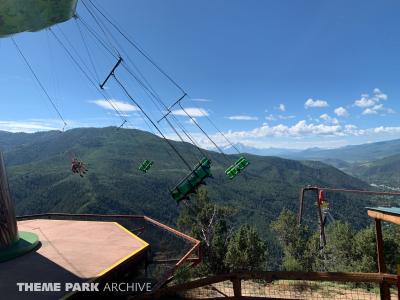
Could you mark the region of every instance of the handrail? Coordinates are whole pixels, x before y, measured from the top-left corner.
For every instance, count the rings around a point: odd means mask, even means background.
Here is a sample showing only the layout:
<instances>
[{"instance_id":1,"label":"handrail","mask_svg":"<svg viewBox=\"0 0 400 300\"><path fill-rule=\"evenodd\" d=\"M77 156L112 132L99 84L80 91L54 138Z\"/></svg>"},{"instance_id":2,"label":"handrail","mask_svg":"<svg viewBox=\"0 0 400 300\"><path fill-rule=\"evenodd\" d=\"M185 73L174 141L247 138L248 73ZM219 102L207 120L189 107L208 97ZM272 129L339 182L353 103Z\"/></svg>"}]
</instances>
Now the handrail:
<instances>
[{"instance_id":1,"label":"handrail","mask_svg":"<svg viewBox=\"0 0 400 300\"><path fill-rule=\"evenodd\" d=\"M130 215L118 214L114 215L108 214L82 214L62 213L42 213L40 214L32 214L28 215L16 216L17 220L22 220L35 218L40 217L54 216L55 217L93 217L112 218L122 218L141 219L145 219L145 216L141 215Z\"/></svg>"},{"instance_id":2,"label":"handrail","mask_svg":"<svg viewBox=\"0 0 400 300\"><path fill-rule=\"evenodd\" d=\"M232 281L232 282L244 280L265 280L268 282L279 280L302 280L307 281L336 282L379 283L385 282L390 285L395 285L398 281L398 276L396 275L383 273L364 273L334 272L243 272L239 273L233 273L218 275L210 277L199 279L189 282L175 285L158 290L157 291L139 296L139 299L155 299L163 295L190 290L225 281Z\"/></svg>"},{"instance_id":3,"label":"handrail","mask_svg":"<svg viewBox=\"0 0 400 300\"><path fill-rule=\"evenodd\" d=\"M180 290L180 291L197 288L202 286L216 283L228 280L240 279L241 280L260 279L268 281L285 280L295 280L318 281L352 282L362 282L377 283L386 282L392 285L397 284L397 275L384 273L360 273L338 272L286 272L282 271L280 272L254 272L234 273L221 275L200 279L187 283L172 286L165 289L166 290Z\"/></svg>"}]
</instances>

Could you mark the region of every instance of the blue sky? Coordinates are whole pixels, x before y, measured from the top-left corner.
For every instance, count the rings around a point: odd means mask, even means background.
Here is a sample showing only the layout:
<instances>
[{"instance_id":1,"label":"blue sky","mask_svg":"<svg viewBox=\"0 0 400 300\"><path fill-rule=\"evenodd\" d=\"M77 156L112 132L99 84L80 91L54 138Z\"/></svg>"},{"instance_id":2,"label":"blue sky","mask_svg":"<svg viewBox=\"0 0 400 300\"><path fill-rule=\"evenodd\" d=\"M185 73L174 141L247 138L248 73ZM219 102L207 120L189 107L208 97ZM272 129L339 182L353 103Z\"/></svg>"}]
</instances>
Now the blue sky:
<instances>
[{"instance_id":1,"label":"blue sky","mask_svg":"<svg viewBox=\"0 0 400 300\"><path fill-rule=\"evenodd\" d=\"M186 90L194 101L186 99L183 103L202 126L223 146L225 142L202 115L207 114L233 142L259 148L278 147L294 148L331 147L400 138L399 114L400 110L400 39L399 35L400 21L400 1L309 1L213 0L205 1L183 0L134 0L96 0L146 51L164 69ZM120 125L122 121L75 67L49 31L45 30L37 33L20 33L14 38L28 58L68 123L68 127ZM25 66L9 38L2 38L0 42L0 83L1 93L0 130L33 132L39 130L62 129L61 122ZM139 54L114 32L116 38L168 106L180 97L180 92L155 70ZM149 130L138 111L118 88L111 80L106 89L129 122L128 126ZM71 20L52 29L65 41L72 44L96 78L75 21ZM104 78L115 62L83 28L83 34L100 78ZM123 69L117 71L118 75L127 85L134 96L155 121L163 115L149 100ZM176 110L174 114L204 147L210 147L209 143L180 111ZM92 26L97 27L80 2L77 13ZM172 131L162 122L160 126L168 137L175 138Z\"/></svg>"}]
</instances>

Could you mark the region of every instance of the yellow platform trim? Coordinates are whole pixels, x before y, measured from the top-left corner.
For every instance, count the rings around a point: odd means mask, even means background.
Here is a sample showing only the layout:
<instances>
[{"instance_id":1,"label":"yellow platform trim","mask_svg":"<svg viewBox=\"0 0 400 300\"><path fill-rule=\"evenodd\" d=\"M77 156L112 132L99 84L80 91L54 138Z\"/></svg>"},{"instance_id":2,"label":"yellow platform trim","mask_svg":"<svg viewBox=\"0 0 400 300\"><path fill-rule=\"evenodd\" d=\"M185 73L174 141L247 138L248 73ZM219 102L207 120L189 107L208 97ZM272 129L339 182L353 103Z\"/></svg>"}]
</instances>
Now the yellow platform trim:
<instances>
[{"instance_id":1,"label":"yellow platform trim","mask_svg":"<svg viewBox=\"0 0 400 300\"><path fill-rule=\"evenodd\" d=\"M115 268L122 263L132 257L138 253L142 251L149 246L149 244L131 232L123 226L116 222L112 222L126 232L141 243L143 244L143 246L135 250L126 256L117 261L116 263L96 275L97 278L102 276L106 274L108 272Z\"/></svg>"},{"instance_id":2,"label":"yellow platform trim","mask_svg":"<svg viewBox=\"0 0 400 300\"><path fill-rule=\"evenodd\" d=\"M135 250L126 256L117 261L116 263L96 275L96 277L86 282L92 282L104 275L115 268L122 263L148 247L150 247L148 243L131 232L123 226L116 222L111 222L114 224L119 227L123 230L141 243L143 244L143 246ZM77 293L73 291L63 296L60 300L64 300Z\"/></svg>"}]
</instances>

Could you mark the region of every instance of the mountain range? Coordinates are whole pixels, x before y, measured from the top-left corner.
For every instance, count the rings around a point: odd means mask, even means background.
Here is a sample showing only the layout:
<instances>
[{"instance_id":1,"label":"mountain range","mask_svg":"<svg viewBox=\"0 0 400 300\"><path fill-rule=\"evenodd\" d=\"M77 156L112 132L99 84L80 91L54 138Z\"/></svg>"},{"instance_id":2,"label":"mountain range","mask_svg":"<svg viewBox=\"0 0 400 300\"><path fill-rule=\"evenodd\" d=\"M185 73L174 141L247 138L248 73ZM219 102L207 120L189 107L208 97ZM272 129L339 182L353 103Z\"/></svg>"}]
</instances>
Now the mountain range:
<instances>
[{"instance_id":1,"label":"mountain range","mask_svg":"<svg viewBox=\"0 0 400 300\"><path fill-rule=\"evenodd\" d=\"M133 129L118 129L114 127L105 128L77 128L65 132L51 131L32 134L0 132L0 149L4 152L12 195L15 201L18 214L26 214L51 212L138 214L145 214L170 224L174 225L180 208L169 194L169 190L183 177L189 172L174 152L164 140L150 133ZM237 159L239 155L226 155L216 152L199 149L188 143L170 141L190 164L194 165L205 155L211 159L213 178L207 179L207 189L212 201L231 207L235 210L234 220L238 223L254 223L265 235L269 235L268 225L271 220L275 219L284 207L297 211L299 191L303 186L312 185L357 189L372 189L368 183L325 163L317 161L294 160L270 156L245 155L250 164L245 171L231 181L226 176L223 171ZM335 218L347 220L357 227L365 226L369 221L364 207L381 204L381 200L336 194L332 196L331 213ZM82 178L71 172L71 161L74 157L85 162L89 169L88 174ZM310 195L306 202L306 217L312 224L316 219L314 200ZM146 173L138 172L138 166L146 159L154 161L153 167Z\"/></svg>"},{"instance_id":2,"label":"mountain range","mask_svg":"<svg viewBox=\"0 0 400 300\"><path fill-rule=\"evenodd\" d=\"M330 149L325 149L316 147L305 149L273 148L275 147L263 148L256 148L239 143L226 148L226 153L235 153L235 147L240 150L240 152L266 156L277 156L286 158L297 159L320 160L334 161L335 160L344 161L349 163L360 162L365 162L380 159L398 154L400 154L400 139L396 139L387 141L357 145L350 145L342 147Z\"/></svg>"}]
</instances>

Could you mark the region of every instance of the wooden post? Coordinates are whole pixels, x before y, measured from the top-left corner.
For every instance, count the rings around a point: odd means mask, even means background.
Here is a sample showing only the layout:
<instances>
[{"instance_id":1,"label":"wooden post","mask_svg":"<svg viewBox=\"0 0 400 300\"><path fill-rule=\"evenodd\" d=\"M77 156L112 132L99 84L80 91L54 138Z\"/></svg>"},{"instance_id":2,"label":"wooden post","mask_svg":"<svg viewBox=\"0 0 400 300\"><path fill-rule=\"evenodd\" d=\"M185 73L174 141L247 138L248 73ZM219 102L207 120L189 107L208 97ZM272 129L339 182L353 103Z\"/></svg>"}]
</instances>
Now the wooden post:
<instances>
[{"instance_id":1,"label":"wooden post","mask_svg":"<svg viewBox=\"0 0 400 300\"><path fill-rule=\"evenodd\" d=\"M302 221L303 212L304 206L304 200L305 190L303 187L300 192L299 201L299 206L298 221L298 225L300 225Z\"/></svg>"},{"instance_id":2,"label":"wooden post","mask_svg":"<svg viewBox=\"0 0 400 300\"><path fill-rule=\"evenodd\" d=\"M377 219L374 219L375 221L376 246L377 253L378 271L380 273L386 273L386 267L384 259L383 243L382 232L381 224L381 220ZM389 287L386 282L382 282L380 285L380 295L382 300L390 299L390 291Z\"/></svg>"},{"instance_id":3,"label":"wooden post","mask_svg":"<svg viewBox=\"0 0 400 300\"><path fill-rule=\"evenodd\" d=\"M400 300L400 261L398 261L397 266L397 286L398 300Z\"/></svg>"},{"instance_id":4,"label":"wooden post","mask_svg":"<svg viewBox=\"0 0 400 300\"><path fill-rule=\"evenodd\" d=\"M231 280L232 281L234 294L235 299L240 299L242 297L241 284L241 279L237 277L236 277Z\"/></svg>"},{"instance_id":5,"label":"wooden post","mask_svg":"<svg viewBox=\"0 0 400 300\"><path fill-rule=\"evenodd\" d=\"M325 226L321 209L319 198L319 189L316 189L316 201L318 210L318 214L320 226L320 247L322 248L326 246L326 245Z\"/></svg>"},{"instance_id":6,"label":"wooden post","mask_svg":"<svg viewBox=\"0 0 400 300\"><path fill-rule=\"evenodd\" d=\"M5 166L2 153L0 151L0 250L8 247L19 239L18 235L18 231L15 214L14 206L11 200Z\"/></svg>"},{"instance_id":7,"label":"wooden post","mask_svg":"<svg viewBox=\"0 0 400 300\"><path fill-rule=\"evenodd\" d=\"M378 268L378 272L381 273L386 273L386 268L384 260L383 246L383 242L381 224L381 220L377 219L375 219L375 224L376 244L377 256Z\"/></svg>"}]
</instances>

